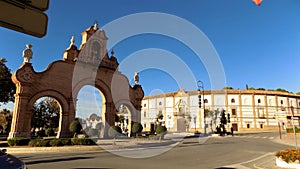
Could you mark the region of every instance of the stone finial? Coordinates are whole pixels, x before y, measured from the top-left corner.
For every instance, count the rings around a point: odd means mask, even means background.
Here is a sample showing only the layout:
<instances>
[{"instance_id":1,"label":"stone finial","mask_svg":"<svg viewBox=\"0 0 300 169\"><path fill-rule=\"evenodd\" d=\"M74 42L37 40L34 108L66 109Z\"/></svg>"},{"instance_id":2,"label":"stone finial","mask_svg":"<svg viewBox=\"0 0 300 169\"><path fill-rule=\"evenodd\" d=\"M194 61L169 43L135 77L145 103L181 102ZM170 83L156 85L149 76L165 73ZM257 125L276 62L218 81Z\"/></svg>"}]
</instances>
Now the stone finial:
<instances>
[{"instance_id":1,"label":"stone finial","mask_svg":"<svg viewBox=\"0 0 300 169\"><path fill-rule=\"evenodd\" d=\"M70 40L70 44L68 48L66 49L68 50L72 48L73 45L74 47L75 40L73 35Z\"/></svg>"},{"instance_id":2,"label":"stone finial","mask_svg":"<svg viewBox=\"0 0 300 169\"><path fill-rule=\"evenodd\" d=\"M75 39L74 41L74 37L73 35L70 41L70 43L71 41L70 46L74 45Z\"/></svg>"},{"instance_id":3,"label":"stone finial","mask_svg":"<svg viewBox=\"0 0 300 169\"><path fill-rule=\"evenodd\" d=\"M112 56L114 56L114 52L115 53L113 49L112 48L111 55Z\"/></svg>"},{"instance_id":4,"label":"stone finial","mask_svg":"<svg viewBox=\"0 0 300 169\"><path fill-rule=\"evenodd\" d=\"M96 20L93 27L94 30L98 30L98 24Z\"/></svg>"},{"instance_id":5,"label":"stone finial","mask_svg":"<svg viewBox=\"0 0 300 169\"><path fill-rule=\"evenodd\" d=\"M32 58L33 54L32 49L31 51L32 45L30 44L26 44L26 48L27 49L23 50L23 53L24 63L30 63L30 61Z\"/></svg>"},{"instance_id":6,"label":"stone finial","mask_svg":"<svg viewBox=\"0 0 300 169\"><path fill-rule=\"evenodd\" d=\"M136 71L134 77L135 85L138 85L139 81L139 73L137 72Z\"/></svg>"}]
</instances>

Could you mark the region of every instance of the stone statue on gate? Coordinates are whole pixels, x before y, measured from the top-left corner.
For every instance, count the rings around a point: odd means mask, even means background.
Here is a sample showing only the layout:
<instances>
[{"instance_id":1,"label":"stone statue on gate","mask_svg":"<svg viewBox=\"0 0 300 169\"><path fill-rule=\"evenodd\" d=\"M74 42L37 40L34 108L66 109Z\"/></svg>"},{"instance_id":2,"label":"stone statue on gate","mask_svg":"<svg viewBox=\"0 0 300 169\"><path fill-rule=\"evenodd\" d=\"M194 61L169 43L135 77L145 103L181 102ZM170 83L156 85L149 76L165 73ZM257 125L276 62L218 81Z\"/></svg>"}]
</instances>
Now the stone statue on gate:
<instances>
[{"instance_id":1,"label":"stone statue on gate","mask_svg":"<svg viewBox=\"0 0 300 169\"><path fill-rule=\"evenodd\" d=\"M137 72L136 71L134 77L135 85L138 85L139 81L139 73Z\"/></svg>"},{"instance_id":2,"label":"stone statue on gate","mask_svg":"<svg viewBox=\"0 0 300 169\"><path fill-rule=\"evenodd\" d=\"M31 51L32 45L30 44L26 44L26 48L27 49L23 50L23 53L24 63L30 63L30 61L32 58L33 54L32 49Z\"/></svg>"}]
</instances>

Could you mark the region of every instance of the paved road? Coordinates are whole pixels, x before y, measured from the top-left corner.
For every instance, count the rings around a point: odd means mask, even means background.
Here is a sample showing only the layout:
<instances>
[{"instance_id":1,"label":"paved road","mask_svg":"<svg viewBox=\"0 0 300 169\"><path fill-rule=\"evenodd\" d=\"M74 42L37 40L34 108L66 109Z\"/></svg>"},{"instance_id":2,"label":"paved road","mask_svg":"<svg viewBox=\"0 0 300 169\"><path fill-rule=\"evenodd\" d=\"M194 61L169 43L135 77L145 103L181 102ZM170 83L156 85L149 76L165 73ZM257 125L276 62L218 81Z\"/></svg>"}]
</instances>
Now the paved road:
<instances>
[{"instance_id":1,"label":"paved road","mask_svg":"<svg viewBox=\"0 0 300 169\"><path fill-rule=\"evenodd\" d=\"M269 163L275 162L269 157L273 157L275 151L287 148L289 146L272 142L276 137L276 133L264 133L262 134L257 134L236 136L201 138L193 138L184 139L184 141L164 153L152 157L142 158L145 154L154 154L160 151L163 148L145 148L115 150L114 153L101 151L95 151L72 153L57 153L16 155L27 163L30 169L54 168L63 169L140 169L184 169L237 168L276 168L275 165L269 165ZM136 158L128 158L129 156Z\"/></svg>"}]
</instances>

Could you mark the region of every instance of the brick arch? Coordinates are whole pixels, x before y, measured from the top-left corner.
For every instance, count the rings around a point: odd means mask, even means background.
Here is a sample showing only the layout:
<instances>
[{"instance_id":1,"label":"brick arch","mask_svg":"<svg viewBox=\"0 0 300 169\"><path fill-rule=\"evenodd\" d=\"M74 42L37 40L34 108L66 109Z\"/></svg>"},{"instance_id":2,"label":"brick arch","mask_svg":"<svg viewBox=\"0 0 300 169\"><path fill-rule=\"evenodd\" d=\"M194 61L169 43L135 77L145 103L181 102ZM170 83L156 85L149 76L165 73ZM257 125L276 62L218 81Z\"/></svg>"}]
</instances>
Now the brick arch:
<instances>
[{"instance_id":1,"label":"brick arch","mask_svg":"<svg viewBox=\"0 0 300 169\"><path fill-rule=\"evenodd\" d=\"M73 99L77 99L79 93L81 89L85 86L90 86L94 87L100 91L103 95L105 99L105 101L110 102L112 102L110 89L109 87L104 81L100 80L96 80L96 81L92 79L86 78L87 79L82 79L82 80L73 85L73 92L72 90Z\"/></svg>"},{"instance_id":2,"label":"brick arch","mask_svg":"<svg viewBox=\"0 0 300 169\"><path fill-rule=\"evenodd\" d=\"M32 109L32 108L34 104L39 98L46 97L51 97L57 100L59 103L61 107L61 111L66 113L69 108L69 106L67 102L67 99L57 91L51 90L44 90L46 91L41 91L32 96L29 100L27 107L27 109Z\"/></svg>"},{"instance_id":3,"label":"brick arch","mask_svg":"<svg viewBox=\"0 0 300 169\"><path fill-rule=\"evenodd\" d=\"M59 92L54 90L44 90L46 91L41 91L32 96L29 100L27 107L28 110L31 110L31 114L34 103L40 98L45 97L51 97L57 100L59 104L60 108L59 117L59 122L57 138L64 134L66 134L65 130L63 127L64 125L62 124L66 121L68 121L68 116L67 116L62 113L67 112L68 112L69 108L68 102L66 98ZM27 120L31 121L31 118ZM32 113L30 116L32 117ZM31 124L31 122L28 123Z\"/></svg>"},{"instance_id":4,"label":"brick arch","mask_svg":"<svg viewBox=\"0 0 300 169\"><path fill-rule=\"evenodd\" d=\"M141 86L137 84L131 86L128 79L118 69L119 65L113 51L110 57L105 51L107 38L104 31L100 30L96 27L91 27L82 33L82 43L79 50L71 41L71 44L64 53L63 60L55 61L48 66L44 72L35 72L31 63L24 62L18 70L12 74L12 79L17 87L14 106L12 125L9 138L23 137L30 138L30 134L31 124L30 124L32 112L31 113L32 106L37 99L44 96L49 96L58 100L62 107L58 137L70 137L73 135L69 131L69 126L71 122L75 120L77 96L81 88L87 85L93 86L101 91L105 99L105 110L104 114L105 120L105 131L107 131L109 126L114 125L116 111L116 107L114 102L118 102L126 97L128 103L132 104L132 109L136 116L135 121L140 122L140 115L138 115L141 109L141 104L144 94ZM98 41L104 49L101 49L100 58L93 58L90 52L92 47L90 42L94 42ZM112 82L115 75L120 80L112 86Z\"/></svg>"}]
</instances>

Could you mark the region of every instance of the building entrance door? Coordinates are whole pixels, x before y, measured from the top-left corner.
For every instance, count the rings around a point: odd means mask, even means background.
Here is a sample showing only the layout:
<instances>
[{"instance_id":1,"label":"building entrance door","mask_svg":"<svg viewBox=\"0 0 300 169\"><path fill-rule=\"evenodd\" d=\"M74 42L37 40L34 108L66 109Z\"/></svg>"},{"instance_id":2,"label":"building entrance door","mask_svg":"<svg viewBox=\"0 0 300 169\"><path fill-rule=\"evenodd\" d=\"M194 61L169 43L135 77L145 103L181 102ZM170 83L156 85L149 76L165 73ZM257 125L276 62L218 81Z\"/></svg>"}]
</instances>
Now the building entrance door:
<instances>
[{"instance_id":1,"label":"building entrance door","mask_svg":"<svg viewBox=\"0 0 300 169\"><path fill-rule=\"evenodd\" d=\"M238 131L238 124L232 124L233 129L234 131Z\"/></svg>"}]
</instances>

